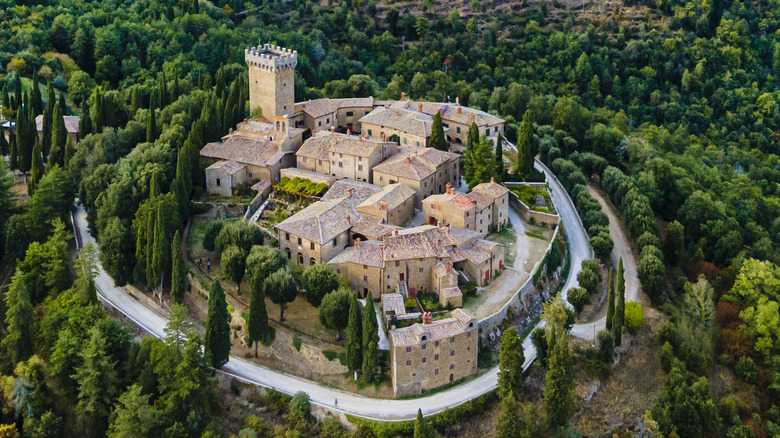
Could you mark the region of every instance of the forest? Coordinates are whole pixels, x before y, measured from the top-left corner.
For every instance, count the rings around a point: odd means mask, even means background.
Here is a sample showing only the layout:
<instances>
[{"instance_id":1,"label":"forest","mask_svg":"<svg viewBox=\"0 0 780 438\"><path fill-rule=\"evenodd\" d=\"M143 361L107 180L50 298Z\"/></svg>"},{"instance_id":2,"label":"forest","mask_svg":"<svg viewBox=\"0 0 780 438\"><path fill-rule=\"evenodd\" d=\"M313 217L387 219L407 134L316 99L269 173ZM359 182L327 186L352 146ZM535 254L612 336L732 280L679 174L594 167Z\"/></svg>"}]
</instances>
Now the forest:
<instances>
[{"instance_id":1,"label":"forest","mask_svg":"<svg viewBox=\"0 0 780 438\"><path fill-rule=\"evenodd\" d=\"M308 400L271 393L257 399L275 415L242 418L227 425L222 413L230 409L230 392L220 391L211 366L219 366L205 337L192 332L182 312L168 324L172 334L165 340L141 338L103 313L96 301L92 268L97 258L117 283L155 287L161 267L175 264L177 253L167 250L192 213L189 200L204 190L203 166L197 151L250 114L243 48L267 42L298 50L295 99L372 96L397 100L403 91L413 99L460 102L505 117L507 139L549 164L574 199L598 256L604 261L612 248L604 235L608 222L585 188L594 183L603 189L635 244L642 289L668 321L659 332L659 362L668 376L662 396L640 421L651 436L773 436L780 433L780 111L778 107L780 60L780 3L717 0L711 3L662 0L576 7L557 2L471 1L468 8L448 8L447 2L425 1L412 5L360 0L318 3L307 0L246 2L172 1L21 2L0 0L2 117L16 124L9 137L0 136L0 155L7 155L9 168L30 174L26 193L13 193L11 178L0 178L0 247L9 283L2 290L0 339L0 436L281 436L341 436L347 432L333 422L316 422L309 416ZM496 426L498 436L531 436L556 432L570 434L571 408L547 413L547 425L530 424L539 412L523 408L516 427ZM75 198L87 209L90 229L100 246L71 260L69 213ZM545 335L550 357L566 376L571 363L555 329ZM487 149L467 170L474 181L490 177L495 162ZM59 115L80 115L78 148L72 145ZM725 370L736 377L734 386L713 388L709 383ZM419 419L420 437L449 431ZM350 433L360 436L382 435L367 426ZM35 119L43 115L43 138L38 141ZM503 396L501 410L513 409L509 397Z\"/></svg>"}]
</instances>

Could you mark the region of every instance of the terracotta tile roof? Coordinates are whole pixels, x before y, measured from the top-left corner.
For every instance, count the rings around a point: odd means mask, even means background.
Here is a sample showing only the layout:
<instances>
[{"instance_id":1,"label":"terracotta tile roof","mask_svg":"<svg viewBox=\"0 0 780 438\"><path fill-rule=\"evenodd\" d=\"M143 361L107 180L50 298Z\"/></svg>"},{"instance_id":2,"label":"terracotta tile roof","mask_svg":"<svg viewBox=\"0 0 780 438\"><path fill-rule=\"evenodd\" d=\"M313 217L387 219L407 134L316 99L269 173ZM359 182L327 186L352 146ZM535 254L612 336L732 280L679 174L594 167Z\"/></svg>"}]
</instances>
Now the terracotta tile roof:
<instances>
[{"instance_id":1,"label":"terracotta tile roof","mask_svg":"<svg viewBox=\"0 0 780 438\"><path fill-rule=\"evenodd\" d=\"M378 107L358 120L362 123L367 123L389 128L426 138L431 135L432 117L423 113L406 109L397 109Z\"/></svg>"},{"instance_id":2,"label":"terracotta tile roof","mask_svg":"<svg viewBox=\"0 0 780 438\"><path fill-rule=\"evenodd\" d=\"M419 232L426 230L438 230L438 231L444 240L449 240L450 243L458 247L460 247L471 243L483 235L475 231L463 228L450 226L448 235L447 231L447 227L439 227L431 225L423 225L417 227L409 228L405 230L399 230L399 234L405 234Z\"/></svg>"},{"instance_id":3,"label":"terracotta tile roof","mask_svg":"<svg viewBox=\"0 0 780 438\"><path fill-rule=\"evenodd\" d=\"M321 244L328 242L349 229L358 218L357 213L351 205L347 196L336 199L316 202L276 225L278 229Z\"/></svg>"},{"instance_id":4,"label":"terracotta tile roof","mask_svg":"<svg viewBox=\"0 0 780 438\"><path fill-rule=\"evenodd\" d=\"M461 290L457 287L453 287L449 288L445 288L441 290L441 295L445 298L449 299L450 298L462 297L463 294L462 294Z\"/></svg>"},{"instance_id":5,"label":"terracotta tile roof","mask_svg":"<svg viewBox=\"0 0 780 438\"><path fill-rule=\"evenodd\" d=\"M343 179L335 182L321 199L324 201L347 197L351 188L353 190L351 200L355 207L367 199L372 195L381 191L382 187L373 184L347 179Z\"/></svg>"},{"instance_id":6,"label":"terracotta tile roof","mask_svg":"<svg viewBox=\"0 0 780 438\"><path fill-rule=\"evenodd\" d=\"M420 181L435 173L436 169L443 164L453 161L459 160L459 155L453 153L441 151L433 148L400 148L399 152L378 165L374 167L374 171L384 173L391 175L416 181Z\"/></svg>"},{"instance_id":7,"label":"terracotta tile roof","mask_svg":"<svg viewBox=\"0 0 780 438\"><path fill-rule=\"evenodd\" d=\"M359 245L350 246L346 248L327 263L330 264L338 264L351 263L359 265L365 265L379 268L383 267L383 258L382 253L383 251L382 242L375 240L362 241Z\"/></svg>"},{"instance_id":8,"label":"terracotta tile roof","mask_svg":"<svg viewBox=\"0 0 780 438\"><path fill-rule=\"evenodd\" d=\"M453 317L436 321L429 324L421 324L417 323L409 327L388 331L394 348L403 347L421 344L420 336L427 334L428 338L425 342L440 340L449 338L465 332L469 323L476 325L476 321L473 315L461 309L455 309L450 313ZM458 317L455 317L457 311Z\"/></svg>"},{"instance_id":9,"label":"terracotta tile roof","mask_svg":"<svg viewBox=\"0 0 780 438\"><path fill-rule=\"evenodd\" d=\"M385 261L391 261L433 257L434 258L449 258L453 250L451 241L446 239L441 230L433 226L432 228L419 230L413 228L399 231L398 235L385 236L383 241L385 246L384 257Z\"/></svg>"},{"instance_id":10,"label":"terracotta tile roof","mask_svg":"<svg viewBox=\"0 0 780 438\"><path fill-rule=\"evenodd\" d=\"M457 192L453 194L442 194L432 195L422 201L423 204L442 205L447 204L451 204L460 210L465 212L473 210L475 207L475 203L469 198L460 193Z\"/></svg>"},{"instance_id":11,"label":"terracotta tile roof","mask_svg":"<svg viewBox=\"0 0 780 438\"><path fill-rule=\"evenodd\" d=\"M476 210L481 211L492 206L493 202L493 198L487 195L480 191L473 191L465 195L465 197L477 204L476 205Z\"/></svg>"},{"instance_id":12,"label":"terracotta tile roof","mask_svg":"<svg viewBox=\"0 0 780 438\"><path fill-rule=\"evenodd\" d=\"M306 140L300 147L296 153L296 156L311 158L318 160L323 160L327 161L329 158L329 152L330 144L326 137L318 134Z\"/></svg>"},{"instance_id":13,"label":"terracotta tile roof","mask_svg":"<svg viewBox=\"0 0 780 438\"><path fill-rule=\"evenodd\" d=\"M295 111L303 112L315 119L332 113L336 111L337 106L331 98L323 98L322 99L318 99L301 102L295 104Z\"/></svg>"},{"instance_id":14,"label":"terracotta tile roof","mask_svg":"<svg viewBox=\"0 0 780 438\"><path fill-rule=\"evenodd\" d=\"M270 181L266 180L261 180L250 187L253 190L257 192L262 192L269 188L270 188L271 184Z\"/></svg>"},{"instance_id":15,"label":"terracotta tile roof","mask_svg":"<svg viewBox=\"0 0 780 438\"><path fill-rule=\"evenodd\" d=\"M447 264L440 262L438 262L432 269L435 274L440 278L445 276L447 275L454 274L454 270Z\"/></svg>"},{"instance_id":16,"label":"terracotta tile roof","mask_svg":"<svg viewBox=\"0 0 780 438\"><path fill-rule=\"evenodd\" d=\"M269 120L263 116L260 115L237 124L237 128L234 134L229 134L223 137L224 138L234 135L240 135L257 138L266 139L266 135L270 138L271 136L276 137L283 138L285 135L284 131L276 129L275 125L273 120ZM302 134L303 129L288 126L287 133L291 136L296 136Z\"/></svg>"},{"instance_id":17,"label":"terracotta tile roof","mask_svg":"<svg viewBox=\"0 0 780 438\"><path fill-rule=\"evenodd\" d=\"M78 133L78 128L80 117L78 116L63 116L65 126L68 133ZM43 115L38 115L35 119L36 124L36 128L38 132L42 132Z\"/></svg>"},{"instance_id":18,"label":"terracotta tile roof","mask_svg":"<svg viewBox=\"0 0 780 438\"><path fill-rule=\"evenodd\" d=\"M496 248L500 246L504 246L503 244L496 242L490 241L483 239L477 239L471 244L475 247L481 250L489 252Z\"/></svg>"},{"instance_id":19,"label":"terracotta tile roof","mask_svg":"<svg viewBox=\"0 0 780 438\"><path fill-rule=\"evenodd\" d=\"M472 191L481 192L495 199L499 198L509 192L507 188L493 181L479 184L471 189Z\"/></svg>"},{"instance_id":20,"label":"terracotta tile roof","mask_svg":"<svg viewBox=\"0 0 780 438\"><path fill-rule=\"evenodd\" d=\"M387 204L388 212L393 210L411 198L413 198L416 192L407 186L399 183L386 185L381 191L374 194L358 205L358 208L372 206L379 208L379 203L383 202Z\"/></svg>"},{"instance_id":21,"label":"terracotta tile roof","mask_svg":"<svg viewBox=\"0 0 780 438\"><path fill-rule=\"evenodd\" d=\"M243 169L245 169L246 165L238 163L232 160L226 160L224 161L219 161L211 165L206 169L217 169L221 170L227 174L231 175Z\"/></svg>"},{"instance_id":22,"label":"terracotta tile roof","mask_svg":"<svg viewBox=\"0 0 780 438\"><path fill-rule=\"evenodd\" d=\"M359 234L369 239L378 240L382 239L382 237L392 234L394 230L399 229L399 227L387 224L383 224L380 218L363 214L353 225L351 231L353 235Z\"/></svg>"}]
</instances>

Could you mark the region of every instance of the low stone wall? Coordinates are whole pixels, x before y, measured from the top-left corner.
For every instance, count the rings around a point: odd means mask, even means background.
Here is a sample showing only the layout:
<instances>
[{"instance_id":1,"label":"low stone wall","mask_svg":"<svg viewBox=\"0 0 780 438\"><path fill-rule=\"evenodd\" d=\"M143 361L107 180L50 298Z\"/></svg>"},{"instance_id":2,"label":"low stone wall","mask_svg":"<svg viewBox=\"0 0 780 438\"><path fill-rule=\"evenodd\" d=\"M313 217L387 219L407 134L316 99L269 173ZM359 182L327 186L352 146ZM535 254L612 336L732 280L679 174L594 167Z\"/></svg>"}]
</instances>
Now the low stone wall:
<instances>
[{"instance_id":1,"label":"low stone wall","mask_svg":"<svg viewBox=\"0 0 780 438\"><path fill-rule=\"evenodd\" d=\"M505 182L504 185L508 187L509 186L516 186L523 185L527 186L532 187L539 190L543 190L547 189L547 183L545 182Z\"/></svg>"},{"instance_id":2,"label":"low stone wall","mask_svg":"<svg viewBox=\"0 0 780 438\"><path fill-rule=\"evenodd\" d=\"M552 214L535 211L531 209L519 199L519 198L514 192L510 191L509 193L510 207L514 208L517 212L525 221L530 221L532 217L536 223L543 223L554 226L558 224L561 218L556 214Z\"/></svg>"}]
</instances>

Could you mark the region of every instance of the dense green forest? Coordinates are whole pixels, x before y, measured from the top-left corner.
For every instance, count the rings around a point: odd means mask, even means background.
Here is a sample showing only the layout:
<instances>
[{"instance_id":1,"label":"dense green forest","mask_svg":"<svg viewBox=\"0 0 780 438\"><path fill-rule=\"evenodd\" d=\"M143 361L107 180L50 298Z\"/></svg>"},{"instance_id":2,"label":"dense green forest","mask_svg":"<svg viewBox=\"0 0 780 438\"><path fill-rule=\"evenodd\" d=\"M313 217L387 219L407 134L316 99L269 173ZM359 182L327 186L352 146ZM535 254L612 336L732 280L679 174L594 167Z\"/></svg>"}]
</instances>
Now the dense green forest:
<instances>
[{"instance_id":1,"label":"dense green forest","mask_svg":"<svg viewBox=\"0 0 780 438\"><path fill-rule=\"evenodd\" d=\"M602 187L616 208L639 253L638 272L644 291L670 320L660 333L660 363L669 375L664 395L643 421L655 436L772 436L780 432L780 160L780 79L780 4L776 1L654 2L568 8L562 3L472 1L469 10L452 10L434 1L401 7L370 1L316 3L304 0L237 3L124 1L27 3L0 0L0 55L3 116L17 123L12 135L0 144L13 169L30 173L29 202L19 207L11 196L9 180L0 182L0 244L15 273L3 293L0 423L13 424L27 436L129 436L139 418L145 429L134 436L222 436L219 398L211 368L200 338L135 341L131 333L101 313L95 301L89 253L72 263L67 256L67 214L75 196L86 207L91 230L98 240L102 265L119 284L156 285L159 268L176 256L165 250L190 214L189 199L202 191L204 182L198 149L219 137L248 114L244 47L270 42L299 51L295 98L367 96L453 101L499 114L507 120L506 138L535 151L556 172L575 201L593 241L605 232L606 218L584 188L589 181ZM275 395L265 402L285 418L276 430L259 420L247 419L257 435L337 436L343 432L332 424L314 425L300 397L288 406ZM715 365L728 367L751 389L714 394L709 384ZM75 150L64 134L58 114L79 114L81 140ZM571 364L553 335L544 356L565 371ZM548 413L549 427L565 425L571 409ZM538 428L500 426L501 430L537 436ZM43 141L36 140L34 116L44 115ZM535 414L525 409L522 424Z\"/></svg>"}]
</instances>

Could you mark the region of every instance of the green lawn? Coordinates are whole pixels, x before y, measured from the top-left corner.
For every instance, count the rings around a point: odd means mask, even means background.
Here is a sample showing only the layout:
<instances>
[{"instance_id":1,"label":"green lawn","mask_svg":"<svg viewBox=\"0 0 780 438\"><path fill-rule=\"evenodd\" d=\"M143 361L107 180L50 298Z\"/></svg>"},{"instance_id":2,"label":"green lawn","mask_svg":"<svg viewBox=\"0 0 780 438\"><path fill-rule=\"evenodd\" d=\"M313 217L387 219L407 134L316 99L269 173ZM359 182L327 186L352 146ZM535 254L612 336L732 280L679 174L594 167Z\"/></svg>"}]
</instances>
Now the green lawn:
<instances>
[{"instance_id":1,"label":"green lawn","mask_svg":"<svg viewBox=\"0 0 780 438\"><path fill-rule=\"evenodd\" d=\"M513 267L516 253L516 236L515 231L511 223L508 223L502 230L492 233L487 236L487 240L503 244L504 246L504 265Z\"/></svg>"}]
</instances>

